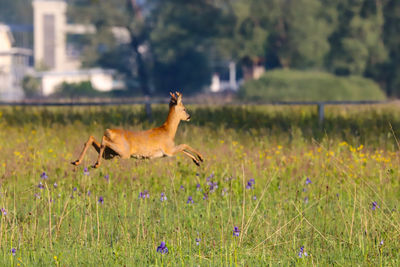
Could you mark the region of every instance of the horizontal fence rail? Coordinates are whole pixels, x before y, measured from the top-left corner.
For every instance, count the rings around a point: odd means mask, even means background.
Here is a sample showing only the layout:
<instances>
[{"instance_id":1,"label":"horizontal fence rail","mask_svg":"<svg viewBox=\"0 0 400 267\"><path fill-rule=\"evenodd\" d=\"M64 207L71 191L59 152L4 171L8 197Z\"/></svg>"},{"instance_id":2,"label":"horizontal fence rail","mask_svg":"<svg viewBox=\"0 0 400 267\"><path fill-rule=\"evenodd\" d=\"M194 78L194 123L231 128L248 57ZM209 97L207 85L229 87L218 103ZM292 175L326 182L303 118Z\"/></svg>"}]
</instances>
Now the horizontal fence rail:
<instances>
[{"instance_id":1,"label":"horizontal fence rail","mask_svg":"<svg viewBox=\"0 0 400 267\"><path fill-rule=\"evenodd\" d=\"M152 118L152 111L151 104L157 104L168 103L169 97L164 99L140 100L129 100L125 101L121 100L115 101L77 101L63 102L35 101L9 102L0 102L0 106L55 106L53 107L60 106L106 106L129 105L144 105L147 116L150 121ZM314 105L318 107L318 115L319 123L322 124L324 120L325 114L325 105L367 105L386 104L390 101L273 101L271 102L255 102L229 103L225 103L224 105L232 106L239 105L255 105L259 106L274 105L289 105L293 106L310 105ZM187 104L205 104L198 101L188 100L184 102Z\"/></svg>"}]
</instances>

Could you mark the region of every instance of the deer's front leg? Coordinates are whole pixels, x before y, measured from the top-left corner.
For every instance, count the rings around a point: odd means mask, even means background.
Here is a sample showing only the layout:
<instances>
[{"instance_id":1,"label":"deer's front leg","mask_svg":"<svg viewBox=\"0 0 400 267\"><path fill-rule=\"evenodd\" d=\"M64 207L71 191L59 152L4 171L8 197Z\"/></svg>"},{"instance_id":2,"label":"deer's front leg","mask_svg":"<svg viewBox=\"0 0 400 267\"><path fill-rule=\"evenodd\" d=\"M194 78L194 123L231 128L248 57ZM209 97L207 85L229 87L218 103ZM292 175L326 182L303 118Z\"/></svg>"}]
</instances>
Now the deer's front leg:
<instances>
[{"instance_id":1,"label":"deer's front leg","mask_svg":"<svg viewBox=\"0 0 400 267\"><path fill-rule=\"evenodd\" d=\"M198 151L194 149L190 146L186 144L182 144L176 147L180 147L182 150L186 150L191 152L195 154L200 161L203 162L204 159L202 155Z\"/></svg>"},{"instance_id":2,"label":"deer's front leg","mask_svg":"<svg viewBox=\"0 0 400 267\"><path fill-rule=\"evenodd\" d=\"M191 158L194 163L198 166L200 166L200 161L194 156L185 150L187 146L188 145L182 144L184 145L179 145L175 147L174 148L172 152L166 154L171 154L173 155L179 152L181 152L183 153L190 158Z\"/></svg>"}]
</instances>

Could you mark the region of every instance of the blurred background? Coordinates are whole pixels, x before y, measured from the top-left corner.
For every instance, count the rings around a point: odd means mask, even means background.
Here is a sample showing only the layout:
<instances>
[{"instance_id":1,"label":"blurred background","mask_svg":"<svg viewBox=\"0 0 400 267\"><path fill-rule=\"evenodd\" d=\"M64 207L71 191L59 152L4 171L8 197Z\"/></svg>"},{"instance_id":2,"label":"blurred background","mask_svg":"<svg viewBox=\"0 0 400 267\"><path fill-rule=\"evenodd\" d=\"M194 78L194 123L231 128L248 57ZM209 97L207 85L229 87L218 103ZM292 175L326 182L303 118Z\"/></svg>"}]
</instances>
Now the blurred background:
<instances>
[{"instance_id":1,"label":"blurred background","mask_svg":"<svg viewBox=\"0 0 400 267\"><path fill-rule=\"evenodd\" d=\"M31 99L96 98L118 98L150 96L166 96L170 90L179 90L192 97L206 96L253 101L272 101L383 100L400 96L400 1L396 0L156 0L0 0L0 101Z\"/></svg>"}]
</instances>

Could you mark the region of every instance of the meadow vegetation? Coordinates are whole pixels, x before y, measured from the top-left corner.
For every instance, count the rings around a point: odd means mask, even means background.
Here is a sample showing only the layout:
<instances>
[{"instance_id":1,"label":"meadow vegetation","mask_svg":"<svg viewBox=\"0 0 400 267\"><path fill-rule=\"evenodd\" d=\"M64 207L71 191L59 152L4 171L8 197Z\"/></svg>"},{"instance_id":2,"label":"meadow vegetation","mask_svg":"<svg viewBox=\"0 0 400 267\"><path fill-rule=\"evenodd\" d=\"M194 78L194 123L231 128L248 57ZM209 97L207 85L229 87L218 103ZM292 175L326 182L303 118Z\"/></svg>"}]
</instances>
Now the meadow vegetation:
<instances>
[{"instance_id":1,"label":"meadow vegetation","mask_svg":"<svg viewBox=\"0 0 400 267\"><path fill-rule=\"evenodd\" d=\"M98 140L106 127L122 127L134 130L145 129L160 124L167 115L166 105L154 107L152 122L148 122L142 107L2 108L0 119L0 210L0 264L10 266L198 266L266 266L321 265L399 266L400 260L400 213L399 146L396 139L400 132L400 107L396 104L374 106L334 106L326 108L326 122L319 126L315 107L215 106L188 106L192 119L190 123L181 122L175 142L189 144L203 153L206 162L198 168L187 157L165 158L150 161L126 160L105 161L99 169L90 169L96 158L95 150L90 150L81 167L74 167L69 163L76 159L86 140L92 133Z\"/></svg>"}]
</instances>

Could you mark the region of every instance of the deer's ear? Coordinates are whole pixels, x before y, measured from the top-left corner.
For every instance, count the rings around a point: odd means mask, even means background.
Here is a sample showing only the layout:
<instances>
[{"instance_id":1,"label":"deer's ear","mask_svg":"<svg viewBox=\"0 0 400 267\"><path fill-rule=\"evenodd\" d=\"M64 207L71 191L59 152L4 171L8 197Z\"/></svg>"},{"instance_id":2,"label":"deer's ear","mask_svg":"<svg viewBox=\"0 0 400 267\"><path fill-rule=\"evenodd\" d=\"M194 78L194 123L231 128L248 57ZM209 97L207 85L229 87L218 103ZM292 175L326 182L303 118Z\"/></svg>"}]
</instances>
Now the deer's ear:
<instances>
[{"instance_id":1,"label":"deer's ear","mask_svg":"<svg viewBox=\"0 0 400 267\"><path fill-rule=\"evenodd\" d=\"M170 92L171 98L177 99L176 98L176 97L174 93Z\"/></svg>"},{"instance_id":2,"label":"deer's ear","mask_svg":"<svg viewBox=\"0 0 400 267\"><path fill-rule=\"evenodd\" d=\"M181 93L177 92L175 93L177 97L177 102L179 105L182 101L182 97Z\"/></svg>"}]
</instances>

